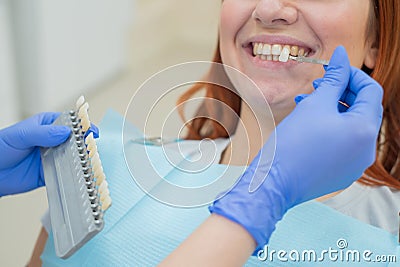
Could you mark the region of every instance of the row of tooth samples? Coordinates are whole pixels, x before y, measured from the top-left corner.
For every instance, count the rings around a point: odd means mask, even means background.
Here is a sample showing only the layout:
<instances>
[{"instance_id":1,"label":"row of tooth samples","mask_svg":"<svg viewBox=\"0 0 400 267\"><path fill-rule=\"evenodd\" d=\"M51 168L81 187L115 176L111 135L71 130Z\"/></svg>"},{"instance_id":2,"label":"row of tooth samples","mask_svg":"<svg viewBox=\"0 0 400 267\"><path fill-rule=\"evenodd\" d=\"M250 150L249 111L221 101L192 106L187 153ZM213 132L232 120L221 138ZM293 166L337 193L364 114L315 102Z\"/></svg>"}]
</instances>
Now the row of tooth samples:
<instances>
[{"instance_id":1,"label":"row of tooth samples","mask_svg":"<svg viewBox=\"0 0 400 267\"><path fill-rule=\"evenodd\" d=\"M72 130L75 138L75 142L77 146L78 155L80 159L80 165L81 165L85 180L87 193L88 193L93 216L94 216L94 221L97 225L102 223L102 213L98 196L95 185L93 182L93 177L91 173L91 169L89 159L87 153L87 149L85 145L83 128L81 126L81 120L78 115L76 111L72 110L70 113L70 117L72 125Z\"/></svg>"},{"instance_id":2,"label":"row of tooth samples","mask_svg":"<svg viewBox=\"0 0 400 267\"><path fill-rule=\"evenodd\" d=\"M100 197L101 207L102 210L105 211L109 208L112 202L106 179L98 151L96 142L94 138L93 133L91 133L85 138L85 142L88 152L89 150L89 156L91 163L93 176L95 180L95 186L97 187L98 193Z\"/></svg>"},{"instance_id":3,"label":"row of tooth samples","mask_svg":"<svg viewBox=\"0 0 400 267\"><path fill-rule=\"evenodd\" d=\"M78 115L81 121L82 128L83 132L87 132L91 125L88 113L89 108L89 104L86 102L84 96L80 96L76 103L76 110L78 111Z\"/></svg>"},{"instance_id":4,"label":"row of tooth samples","mask_svg":"<svg viewBox=\"0 0 400 267\"><path fill-rule=\"evenodd\" d=\"M273 44L275 45L259 43L254 43L253 48L253 54L254 56L258 56L263 60L275 61L286 62L288 61L290 56L295 56L293 57L302 56L307 56L308 52L303 48L296 46L285 45Z\"/></svg>"}]
</instances>

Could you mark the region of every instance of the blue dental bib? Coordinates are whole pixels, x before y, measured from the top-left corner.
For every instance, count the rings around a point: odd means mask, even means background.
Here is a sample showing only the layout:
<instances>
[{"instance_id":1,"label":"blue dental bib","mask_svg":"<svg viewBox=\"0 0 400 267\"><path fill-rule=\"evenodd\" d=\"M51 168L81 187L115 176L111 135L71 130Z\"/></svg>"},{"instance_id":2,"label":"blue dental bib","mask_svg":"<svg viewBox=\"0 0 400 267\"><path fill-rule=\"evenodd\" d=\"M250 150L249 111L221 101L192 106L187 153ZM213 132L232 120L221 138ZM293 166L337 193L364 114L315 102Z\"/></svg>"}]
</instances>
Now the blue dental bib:
<instances>
[{"instance_id":1,"label":"blue dental bib","mask_svg":"<svg viewBox=\"0 0 400 267\"><path fill-rule=\"evenodd\" d=\"M169 254L209 216L207 206L192 208L179 208L164 204L145 194L132 178L124 158L122 138L122 130L123 118L117 113L109 111L100 125L101 138L98 142L99 151L108 180L110 193L113 201L111 208L105 213L105 228L71 257L65 260L58 258L55 253L51 232L41 258L44 266L155 266ZM312 201L292 208L277 225L268 245L248 260L246 266L334 266L400 266L400 249L395 236L385 231L342 214L318 202ZM148 152L159 173L173 181L180 180L179 172L174 172L166 161L161 147L150 147ZM226 166L214 164L203 172L195 174L195 179L191 179L185 186L195 186L199 180L209 183L222 172L226 172ZM245 167L229 167L229 175L239 177ZM129 131L131 136L142 137L142 133L132 126ZM125 147L125 153L136 153L135 146ZM220 257L229 257L228 253ZM142 155L137 155L139 161Z\"/></svg>"}]
</instances>

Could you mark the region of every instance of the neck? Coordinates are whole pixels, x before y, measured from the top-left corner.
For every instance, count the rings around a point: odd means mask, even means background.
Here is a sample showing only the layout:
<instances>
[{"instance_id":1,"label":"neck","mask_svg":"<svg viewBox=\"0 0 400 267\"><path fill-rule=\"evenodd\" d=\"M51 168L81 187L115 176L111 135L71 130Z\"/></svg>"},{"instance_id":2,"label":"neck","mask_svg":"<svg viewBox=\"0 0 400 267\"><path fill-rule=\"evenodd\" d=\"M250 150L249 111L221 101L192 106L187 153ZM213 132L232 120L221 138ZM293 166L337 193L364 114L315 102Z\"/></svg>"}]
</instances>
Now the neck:
<instances>
[{"instance_id":1,"label":"neck","mask_svg":"<svg viewBox=\"0 0 400 267\"><path fill-rule=\"evenodd\" d=\"M223 155L221 162L223 164L238 165L242 166L247 165L252 161L264 144L275 127L274 120L271 114L264 114L270 112L258 112L257 114L252 110L243 101L242 103L240 117L235 133L231 140L231 143L226 150Z\"/></svg>"}]
</instances>

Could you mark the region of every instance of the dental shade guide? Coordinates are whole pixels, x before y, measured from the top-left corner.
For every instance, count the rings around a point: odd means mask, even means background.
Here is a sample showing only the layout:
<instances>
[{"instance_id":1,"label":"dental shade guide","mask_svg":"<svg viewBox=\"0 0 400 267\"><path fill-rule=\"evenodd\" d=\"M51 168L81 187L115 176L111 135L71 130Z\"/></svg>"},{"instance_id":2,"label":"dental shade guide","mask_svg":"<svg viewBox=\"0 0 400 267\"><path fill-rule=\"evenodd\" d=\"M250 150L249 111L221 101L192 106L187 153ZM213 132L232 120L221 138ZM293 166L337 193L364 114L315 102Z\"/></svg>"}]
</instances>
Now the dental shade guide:
<instances>
[{"instance_id":1,"label":"dental shade guide","mask_svg":"<svg viewBox=\"0 0 400 267\"><path fill-rule=\"evenodd\" d=\"M42 165L46 185L55 250L58 257L65 259L70 256L103 229L104 225L103 213L110 207L112 201L109 194L108 185L106 181L96 143L92 133L88 135L86 134L90 126L88 111L89 106L83 96L78 99L75 109L61 114L54 124L59 125L65 125L71 128L72 132L67 141L59 146L52 148L41 148Z\"/></svg>"}]
</instances>

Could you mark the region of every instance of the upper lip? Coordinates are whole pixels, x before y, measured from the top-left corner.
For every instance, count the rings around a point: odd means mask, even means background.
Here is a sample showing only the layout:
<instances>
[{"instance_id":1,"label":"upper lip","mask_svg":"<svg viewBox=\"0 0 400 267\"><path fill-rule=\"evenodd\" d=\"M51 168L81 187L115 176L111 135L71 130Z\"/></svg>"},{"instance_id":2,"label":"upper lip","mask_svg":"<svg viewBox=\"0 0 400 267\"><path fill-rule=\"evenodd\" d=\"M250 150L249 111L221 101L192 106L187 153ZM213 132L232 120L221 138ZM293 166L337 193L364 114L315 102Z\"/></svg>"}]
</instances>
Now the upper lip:
<instances>
[{"instance_id":1,"label":"upper lip","mask_svg":"<svg viewBox=\"0 0 400 267\"><path fill-rule=\"evenodd\" d=\"M273 45L274 44L286 45L297 46L310 51L308 52L315 52L314 48L308 44L293 37L281 35L258 35L248 39L247 41L243 43L243 47L246 47L255 43L264 43Z\"/></svg>"}]
</instances>

